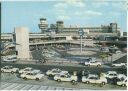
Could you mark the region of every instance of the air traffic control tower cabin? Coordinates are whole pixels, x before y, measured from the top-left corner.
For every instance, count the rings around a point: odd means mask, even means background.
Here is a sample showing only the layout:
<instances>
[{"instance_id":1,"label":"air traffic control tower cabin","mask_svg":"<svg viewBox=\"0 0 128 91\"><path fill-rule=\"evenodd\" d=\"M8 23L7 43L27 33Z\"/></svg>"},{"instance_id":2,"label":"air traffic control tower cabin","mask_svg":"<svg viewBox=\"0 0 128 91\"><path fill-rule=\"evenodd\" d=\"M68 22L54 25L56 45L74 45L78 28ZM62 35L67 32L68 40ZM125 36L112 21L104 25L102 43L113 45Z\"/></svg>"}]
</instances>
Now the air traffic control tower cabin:
<instances>
[{"instance_id":1,"label":"air traffic control tower cabin","mask_svg":"<svg viewBox=\"0 0 128 91\"><path fill-rule=\"evenodd\" d=\"M26 59L26 60L30 58L29 49L29 33L28 28L24 27L16 27L14 31L15 32L15 36L16 48L17 54L17 58L22 59Z\"/></svg>"},{"instance_id":2,"label":"air traffic control tower cabin","mask_svg":"<svg viewBox=\"0 0 128 91\"><path fill-rule=\"evenodd\" d=\"M47 31L48 27L47 19L45 18L41 18L40 20L40 24L38 25L41 30L41 33L45 33Z\"/></svg>"}]
</instances>

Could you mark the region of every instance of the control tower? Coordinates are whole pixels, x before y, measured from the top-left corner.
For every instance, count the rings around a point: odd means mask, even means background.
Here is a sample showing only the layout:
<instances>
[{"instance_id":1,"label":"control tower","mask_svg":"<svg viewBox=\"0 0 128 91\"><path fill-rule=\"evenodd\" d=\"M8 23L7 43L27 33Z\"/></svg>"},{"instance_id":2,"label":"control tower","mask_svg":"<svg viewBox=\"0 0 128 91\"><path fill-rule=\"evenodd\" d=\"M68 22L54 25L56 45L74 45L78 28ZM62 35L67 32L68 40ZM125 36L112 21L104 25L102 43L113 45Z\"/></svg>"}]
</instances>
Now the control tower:
<instances>
[{"instance_id":1,"label":"control tower","mask_svg":"<svg viewBox=\"0 0 128 91\"><path fill-rule=\"evenodd\" d=\"M47 19L45 18L40 18L40 24L38 25L41 30L41 33L45 33L48 28L48 26Z\"/></svg>"}]
</instances>

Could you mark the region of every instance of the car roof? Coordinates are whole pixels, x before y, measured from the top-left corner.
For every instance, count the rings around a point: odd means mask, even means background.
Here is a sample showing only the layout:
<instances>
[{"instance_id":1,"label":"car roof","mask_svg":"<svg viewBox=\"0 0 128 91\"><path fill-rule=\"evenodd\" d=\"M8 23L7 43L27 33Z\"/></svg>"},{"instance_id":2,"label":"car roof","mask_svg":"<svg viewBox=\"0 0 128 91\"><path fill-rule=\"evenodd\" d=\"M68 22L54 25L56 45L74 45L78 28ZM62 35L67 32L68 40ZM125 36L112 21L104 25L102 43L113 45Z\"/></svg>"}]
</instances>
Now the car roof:
<instances>
[{"instance_id":1,"label":"car roof","mask_svg":"<svg viewBox=\"0 0 128 91\"><path fill-rule=\"evenodd\" d=\"M3 66L6 67L13 67L11 66Z\"/></svg>"},{"instance_id":2,"label":"car roof","mask_svg":"<svg viewBox=\"0 0 128 91\"><path fill-rule=\"evenodd\" d=\"M28 74L36 74L38 73L31 71L33 72L25 73Z\"/></svg>"},{"instance_id":3,"label":"car roof","mask_svg":"<svg viewBox=\"0 0 128 91\"><path fill-rule=\"evenodd\" d=\"M88 77L98 77L98 75L94 74L89 74Z\"/></svg>"},{"instance_id":4,"label":"car roof","mask_svg":"<svg viewBox=\"0 0 128 91\"><path fill-rule=\"evenodd\" d=\"M25 67L27 68L23 68L26 69L33 69L30 67Z\"/></svg>"},{"instance_id":5,"label":"car roof","mask_svg":"<svg viewBox=\"0 0 128 91\"><path fill-rule=\"evenodd\" d=\"M55 70L61 70L57 68L53 68L55 69L52 69L52 71Z\"/></svg>"},{"instance_id":6,"label":"car roof","mask_svg":"<svg viewBox=\"0 0 128 91\"><path fill-rule=\"evenodd\" d=\"M118 73L115 71L108 71L108 73Z\"/></svg>"},{"instance_id":7,"label":"car roof","mask_svg":"<svg viewBox=\"0 0 128 91\"><path fill-rule=\"evenodd\" d=\"M68 73L68 71L61 71L60 75L64 75Z\"/></svg>"}]
</instances>

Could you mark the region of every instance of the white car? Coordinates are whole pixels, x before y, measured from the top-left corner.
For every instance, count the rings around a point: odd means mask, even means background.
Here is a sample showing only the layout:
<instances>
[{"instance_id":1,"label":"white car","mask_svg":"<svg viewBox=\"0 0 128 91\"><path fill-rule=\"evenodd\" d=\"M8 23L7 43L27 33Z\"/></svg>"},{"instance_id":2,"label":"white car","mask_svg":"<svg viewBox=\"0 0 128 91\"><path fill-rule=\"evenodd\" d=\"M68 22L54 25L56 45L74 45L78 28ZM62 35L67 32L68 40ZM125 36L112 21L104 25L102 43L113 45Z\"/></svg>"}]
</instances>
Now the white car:
<instances>
[{"instance_id":1,"label":"white car","mask_svg":"<svg viewBox=\"0 0 128 91\"><path fill-rule=\"evenodd\" d=\"M127 77L126 79L118 81L117 80L117 85L122 86L127 86Z\"/></svg>"},{"instance_id":2,"label":"white car","mask_svg":"<svg viewBox=\"0 0 128 91\"><path fill-rule=\"evenodd\" d=\"M57 75L61 73L68 73L68 71L63 71L59 69L51 69L53 70L48 70L46 73L46 75L51 76Z\"/></svg>"},{"instance_id":3,"label":"white car","mask_svg":"<svg viewBox=\"0 0 128 91\"><path fill-rule=\"evenodd\" d=\"M112 66L115 67L125 67L126 63L113 63Z\"/></svg>"},{"instance_id":4,"label":"white car","mask_svg":"<svg viewBox=\"0 0 128 91\"><path fill-rule=\"evenodd\" d=\"M5 66L1 68L1 72L8 72L11 73L9 72L13 73L17 72L19 69L20 68L14 68L11 66Z\"/></svg>"},{"instance_id":5,"label":"white car","mask_svg":"<svg viewBox=\"0 0 128 91\"><path fill-rule=\"evenodd\" d=\"M18 60L15 58L6 58L1 60L3 61L1 62L16 62Z\"/></svg>"},{"instance_id":6,"label":"white car","mask_svg":"<svg viewBox=\"0 0 128 91\"><path fill-rule=\"evenodd\" d=\"M44 76L44 74L32 72L28 73L25 73L20 75L20 77L26 80L28 79L35 80L39 80L43 78Z\"/></svg>"},{"instance_id":7,"label":"white car","mask_svg":"<svg viewBox=\"0 0 128 91\"><path fill-rule=\"evenodd\" d=\"M115 54L118 54L123 53L119 50L115 52L117 53Z\"/></svg>"},{"instance_id":8,"label":"white car","mask_svg":"<svg viewBox=\"0 0 128 91\"><path fill-rule=\"evenodd\" d=\"M84 63L86 64L84 65L89 66L97 66L97 67L101 66L101 62L95 61L89 61Z\"/></svg>"},{"instance_id":9,"label":"white car","mask_svg":"<svg viewBox=\"0 0 128 91\"><path fill-rule=\"evenodd\" d=\"M122 74L118 74L117 78L120 79L126 79L128 77L126 75Z\"/></svg>"},{"instance_id":10,"label":"white car","mask_svg":"<svg viewBox=\"0 0 128 91\"><path fill-rule=\"evenodd\" d=\"M107 78L111 78L109 79L116 78L118 75L116 71L108 71L109 72L102 74Z\"/></svg>"},{"instance_id":11,"label":"white car","mask_svg":"<svg viewBox=\"0 0 128 91\"><path fill-rule=\"evenodd\" d=\"M26 67L26 68L19 70L20 75L21 74L25 73L29 73L33 71L35 71L35 73L37 73L41 71L39 70L34 70L34 69L30 67Z\"/></svg>"},{"instance_id":12,"label":"white car","mask_svg":"<svg viewBox=\"0 0 128 91\"><path fill-rule=\"evenodd\" d=\"M107 79L103 76L99 77L98 75L90 74L86 76L83 76L82 78L82 82L87 83L87 84L90 83L100 84L105 85L107 83Z\"/></svg>"},{"instance_id":13,"label":"white car","mask_svg":"<svg viewBox=\"0 0 128 91\"><path fill-rule=\"evenodd\" d=\"M57 82L65 81L75 83L78 79L76 75L70 75L69 73L63 74L64 73L57 75L54 76L54 80L59 81Z\"/></svg>"}]
</instances>

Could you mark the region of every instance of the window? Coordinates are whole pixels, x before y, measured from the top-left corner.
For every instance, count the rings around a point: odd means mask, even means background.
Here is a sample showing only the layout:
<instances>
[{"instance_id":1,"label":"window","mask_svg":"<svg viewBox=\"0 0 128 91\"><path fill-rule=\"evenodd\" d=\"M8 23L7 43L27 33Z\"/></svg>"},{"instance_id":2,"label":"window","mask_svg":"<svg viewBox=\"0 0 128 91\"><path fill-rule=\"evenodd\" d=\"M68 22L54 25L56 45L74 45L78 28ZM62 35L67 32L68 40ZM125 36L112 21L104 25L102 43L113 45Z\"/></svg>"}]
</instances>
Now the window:
<instances>
[{"instance_id":1,"label":"window","mask_svg":"<svg viewBox=\"0 0 128 91\"><path fill-rule=\"evenodd\" d=\"M113 74L110 74L108 75L113 76Z\"/></svg>"},{"instance_id":2,"label":"window","mask_svg":"<svg viewBox=\"0 0 128 91\"><path fill-rule=\"evenodd\" d=\"M88 79L95 79L95 77L91 77Z\"/></svg>"},{"instance_id":3,"label":"window","mask_svg":"<svg viewBox=\"0 0 128 91\"><path fill-rule=\"evenodd\" d=\"M113 74L113 76L117 76L117 74Z\"/></svg>"},{"instance_id":4,"label":"window","mask_svg":"<svg viewBox=\"0 0 128 91\"><path fill-rule=\"evenodd\" d=\"M25 69L25 71L29 71L29 69Z\"/></svg>"},{"instance_id":5,"label":"window","mask_svg":"<svg viewBox=\"0 0 128 91\"><path fill-rule=\"evenodd\" d=\"M61 75L61 77L66 77L63 75Z\"/></svg>"}]
</instances>

